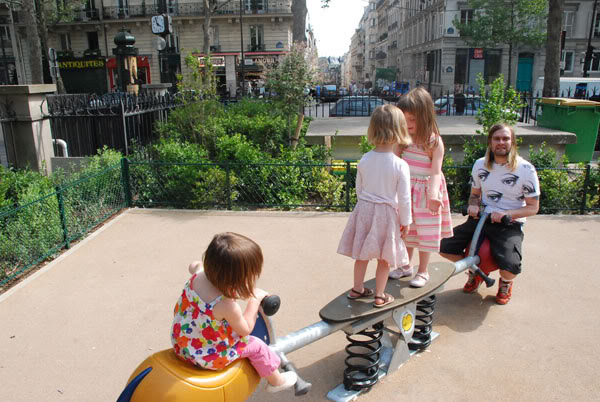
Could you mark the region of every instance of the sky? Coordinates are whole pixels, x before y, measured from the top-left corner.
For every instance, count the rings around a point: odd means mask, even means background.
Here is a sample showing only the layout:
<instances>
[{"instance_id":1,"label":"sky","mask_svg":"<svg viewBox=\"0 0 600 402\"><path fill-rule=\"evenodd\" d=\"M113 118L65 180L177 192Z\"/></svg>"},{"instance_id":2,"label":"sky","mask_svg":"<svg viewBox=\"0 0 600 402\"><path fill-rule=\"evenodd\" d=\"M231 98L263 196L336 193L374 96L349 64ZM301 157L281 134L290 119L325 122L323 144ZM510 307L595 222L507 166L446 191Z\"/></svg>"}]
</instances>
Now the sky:
<instances>
[{"instance_id":1,"label":"sky","mask_svg":"<svg viewBox=\"0 0 600 402\"><path fill-rule=\"evenodd\" d=\"M321 8L321 0L306 0L310 22L313 28L317 42L318 55L321 57L326 56L343 56L349 49L351 38L357 28L364 11L364 7L368 5L368 0L331 0L329 8Z\"/></svg>"}]
</instances>

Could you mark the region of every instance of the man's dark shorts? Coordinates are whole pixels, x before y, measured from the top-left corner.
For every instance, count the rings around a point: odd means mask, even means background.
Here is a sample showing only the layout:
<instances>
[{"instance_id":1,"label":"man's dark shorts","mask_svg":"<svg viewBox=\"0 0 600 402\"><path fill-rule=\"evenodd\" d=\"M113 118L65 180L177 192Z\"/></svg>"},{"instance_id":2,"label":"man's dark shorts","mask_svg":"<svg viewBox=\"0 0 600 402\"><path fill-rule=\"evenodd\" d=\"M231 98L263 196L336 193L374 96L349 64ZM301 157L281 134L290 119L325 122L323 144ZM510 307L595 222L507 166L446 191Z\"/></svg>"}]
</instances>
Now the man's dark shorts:
<instances>
[{"instance_id":1,"label":"man's dark shorts","mask_svg":"<svg viewBox=\"0 0 600 402\"><path fill-rule=\"evenodd\" d=\"M485 238L489 238L492 257L496 264L500 269L505 270L517 275L521 272L521 264L522 256L521 249L524 236L522 229L522 224L515 222L509 225L505 225L501 223L486 223L483 227L480 243ZM471 240L478 221L470 216L466 222L454 228L454 237L442 239L440 249L440 253L459 255L463 255L467 245Z\"/></svg>"}]
</instances>

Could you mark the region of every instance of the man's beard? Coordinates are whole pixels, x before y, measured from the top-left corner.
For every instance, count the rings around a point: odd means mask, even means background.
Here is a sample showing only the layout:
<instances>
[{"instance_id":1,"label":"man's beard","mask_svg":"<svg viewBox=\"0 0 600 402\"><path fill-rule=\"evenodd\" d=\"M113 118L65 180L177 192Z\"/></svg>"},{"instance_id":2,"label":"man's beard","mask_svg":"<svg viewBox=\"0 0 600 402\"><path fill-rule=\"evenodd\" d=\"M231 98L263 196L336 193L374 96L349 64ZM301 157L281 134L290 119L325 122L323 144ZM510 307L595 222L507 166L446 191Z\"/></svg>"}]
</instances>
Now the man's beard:
<instances>
[{"instance_id":1,"label":"man's beard","mask_svg":"<svg viewBox=\"0 0 600 402\"><path fill-rule=\"evenodd\" d=\"M496 147L493 151L494 156L499 156L504 157L509 155L511 149L510 147L506 148L500 148Z\"/></svg>"}]
</instances>

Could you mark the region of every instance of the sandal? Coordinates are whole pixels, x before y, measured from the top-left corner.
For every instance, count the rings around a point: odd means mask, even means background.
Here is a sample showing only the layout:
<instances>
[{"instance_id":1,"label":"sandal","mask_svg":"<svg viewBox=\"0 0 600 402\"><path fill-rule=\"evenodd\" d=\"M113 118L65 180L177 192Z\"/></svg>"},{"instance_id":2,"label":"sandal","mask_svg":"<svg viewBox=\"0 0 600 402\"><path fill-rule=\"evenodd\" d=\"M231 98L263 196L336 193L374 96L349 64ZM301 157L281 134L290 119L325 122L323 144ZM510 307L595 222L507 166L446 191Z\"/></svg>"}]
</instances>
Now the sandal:
<instances>
[{"instance_id":1,"label":"sandal","mask_svg":"<svg viewBox=\"0 0 600 402\"><path fill-rule=\"evenodd\" d=\"M373 297L374 293L373 290L365 287L362 293L357 291L353 288L351 290L347 295L347 298L353 300L364 298L369 298ZM358 296L353 296L352 293L353 292Z\"/></svg>"},{"instance_id":2,"label":"sandal","mask_svg":"<svg viewBox=\"0 0 600 402\"><path fill-rule=\"evenodd\" d=\"M380 300L383 300L384 302L380 304L378 304L374 302L373 306L376 308L380 308L390 304L391 303L396 299L391 295L387 293L384 293L384 296L374 296L375 301Z\"/></svg>"}]
</instances>

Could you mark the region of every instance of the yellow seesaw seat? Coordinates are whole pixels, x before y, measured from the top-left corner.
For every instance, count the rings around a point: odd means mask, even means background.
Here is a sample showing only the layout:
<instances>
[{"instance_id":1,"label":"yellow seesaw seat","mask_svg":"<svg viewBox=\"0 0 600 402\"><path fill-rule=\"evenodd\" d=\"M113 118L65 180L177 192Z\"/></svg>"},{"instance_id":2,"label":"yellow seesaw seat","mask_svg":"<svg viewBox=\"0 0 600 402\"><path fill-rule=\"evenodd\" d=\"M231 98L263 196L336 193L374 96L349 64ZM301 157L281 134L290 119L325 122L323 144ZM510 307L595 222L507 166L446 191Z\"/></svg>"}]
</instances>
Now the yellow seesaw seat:
<instances>
[{"instance_id":1,"label":"yellow seesaw seat","mask_svg":"<svg viewBox=\"0 0 600 402\"><path fill-rule=\"evenodd\" d=\"M153 354L141 363L129 379L128 383L145 369L152 367L150 372L138 386L131 400L133 402L168 401L182 401L243 402L253 393L261 379L247 359L241 359L218 371L200 369L177 358L172 349L168 349Z\"/></svg>"}]
</instances>

